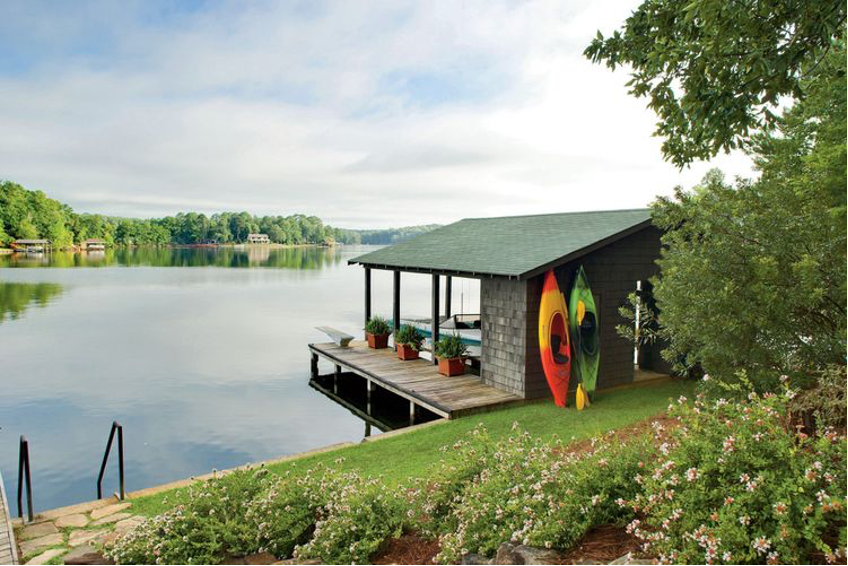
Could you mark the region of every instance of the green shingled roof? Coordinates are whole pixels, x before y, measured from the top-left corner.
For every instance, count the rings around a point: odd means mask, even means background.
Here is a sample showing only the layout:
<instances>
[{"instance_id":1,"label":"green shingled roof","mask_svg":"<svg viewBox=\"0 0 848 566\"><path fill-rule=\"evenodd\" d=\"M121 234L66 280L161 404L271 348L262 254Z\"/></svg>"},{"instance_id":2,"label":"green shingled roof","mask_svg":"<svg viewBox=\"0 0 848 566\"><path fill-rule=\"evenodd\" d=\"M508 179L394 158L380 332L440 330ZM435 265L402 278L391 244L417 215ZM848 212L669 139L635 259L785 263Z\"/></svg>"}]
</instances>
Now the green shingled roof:
<instances>
[{"instance_id":1,"label":"green shingled roof","mask_svg":"<svg viewBox=\"0 0 848 566\"><path fill-rule=\"evenodd\" d=\"M372 267L427 272L451 272L456 274L522 277L561 261L566 261L588 252L600 243L607 243L648 225L650 221L650 209L568 213L509 217L465 219L402 242L354 258L350 262Z\"/></svg>"}]
</instances>

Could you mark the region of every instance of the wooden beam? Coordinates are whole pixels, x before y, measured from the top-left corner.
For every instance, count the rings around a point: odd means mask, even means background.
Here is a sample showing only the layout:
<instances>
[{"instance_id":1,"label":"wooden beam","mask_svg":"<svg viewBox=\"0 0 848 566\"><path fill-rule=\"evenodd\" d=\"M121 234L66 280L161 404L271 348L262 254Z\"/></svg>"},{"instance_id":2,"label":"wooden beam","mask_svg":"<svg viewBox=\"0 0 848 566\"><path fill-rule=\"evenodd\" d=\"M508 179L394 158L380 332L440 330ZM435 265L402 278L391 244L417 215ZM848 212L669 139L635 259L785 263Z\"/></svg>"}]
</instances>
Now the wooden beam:
<instances>
[{"instance_id":1,"label":"wooden beam","mask_svg":"<svg viewBox=\"0 0 848 566\"><path fill-rule=\"evenodd\" d=\"M367 324L371 317L372 304L371 297L371 267L364 267L365 276L364 295L365 323Z\"/></svg>"},{"instance_id":2,"label":"wooden beam","mask_svg":"<svg viewBox=\"0 0 848 566\"><path fill-rule=\"evenodd\" d=\"M396 269L393 273L393 327L395 331L399 329L400 325L400 303L401 281L401 272Z\"/></svg>"},{"instance_id":3,"label":"wooden beam","mask_svg":"<svg viewBox=\"0 0 848 566\"><path fill-rule=\"evenodd\" d=\"M436 364L438 363L435 356L435 346L439 339L439 329L440 315L439 300L440 276L437 274L433 274L432 277L432 324L431 329L433 349L433 363Z\"/></svg>"},{"instance_id":4,"label":"wooden beam","mask_svg":"<svg viewBox=\"0 0 848 566\"><path fill-rule=\"evenodd\" d=\"M448 275L445 281L445 317L450 319L451 315L452 291L452 276Z\"/></svg>"}]
</instances>

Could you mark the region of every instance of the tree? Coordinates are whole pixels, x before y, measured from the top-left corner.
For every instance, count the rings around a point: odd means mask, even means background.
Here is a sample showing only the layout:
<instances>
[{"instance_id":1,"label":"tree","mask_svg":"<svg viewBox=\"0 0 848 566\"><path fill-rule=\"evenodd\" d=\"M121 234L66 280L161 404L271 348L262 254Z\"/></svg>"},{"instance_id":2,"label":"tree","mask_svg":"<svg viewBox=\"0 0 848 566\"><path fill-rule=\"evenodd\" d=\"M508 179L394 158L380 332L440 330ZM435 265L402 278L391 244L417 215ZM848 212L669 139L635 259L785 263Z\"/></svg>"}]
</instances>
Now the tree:
<instances>
[{"instance_id":1,"label":"tree","mask_svg":"<svg viewBox=\"0 0 848 566\"><path fill-rule=\"evenodd\" d=\"M795 0L645 0L625 23L623 30L606 37L600 32L583 53L595 63L605 62L611 70L623 64L631 67L630 93L638 97L649 96L649 107L660 116L655 135L664 138L662 149L665 158L682 167L697 159L709 159L720 151L747 146L752 130L774 125L776 117L772 111L783 95L801 99L804 95L803 82L818 66L837 40L844 37L846 6L843 0L823 0L816 2L799 2Z\"/></svg>"},{"instance_id":2,"label":"tree","mask_svg":"<svg viewBox=\"0 0 848 566\"><path fill-rule=\"evenodd\" d=\"M662 198L654 205L654 223L667 231L664 235L660 277L654 281L661 335L671 343L666 355L670 362L685 359L686 365L701 364L706 371L726 379L743 367L757 383L768 386L768 379L786 373L806 380L829 364L844 365L846 356L846 219L845 196L846 129L845 52L842 47L830 54L804 88L809 95L789 109L776 123L776 131L760 133L752 140L752 156L763 173L757 181L739 180L731 187L719 172L711 172L694 191L677 190L674 199Z\"/></svg>"}]
</instances>

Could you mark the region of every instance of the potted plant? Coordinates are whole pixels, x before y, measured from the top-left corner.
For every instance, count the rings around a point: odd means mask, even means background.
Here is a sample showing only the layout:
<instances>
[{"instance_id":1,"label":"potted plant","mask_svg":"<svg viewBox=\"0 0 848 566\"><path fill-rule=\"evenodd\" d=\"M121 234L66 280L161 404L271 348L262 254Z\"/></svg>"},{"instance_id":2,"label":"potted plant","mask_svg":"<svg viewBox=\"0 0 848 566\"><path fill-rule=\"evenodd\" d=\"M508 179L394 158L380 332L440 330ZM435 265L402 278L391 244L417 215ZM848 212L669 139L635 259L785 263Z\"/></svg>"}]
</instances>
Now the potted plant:
<instances>
[{"instance_id":1,"label":"potted plant","mask_svg":"<svg viewBox=\"0 0 848 566\"><path fill-rule=\"evenodd\" d=\"M388 340L390 333L390 327L386 319L380 316L373 316L366 324L365 329L367 341L370 348L377 349L387 348L388 344Z\"/></svg>"},{"instance_id":2,"label":"potted plant","mask_svg":"<svg viewBox=\"0 0 848 566\"><path fill-rule=\"evenodd\" d=\"M448 377L463 374L465 371L465 366L464 359L467 354L467 347L462 341L461 337L457 334L452 334L442 338L436 343L435 350L435 355L438 360L438 365L439 373Z\"/></svg>"},{"instance_id":3,"label":"potted plant","mask_svg":"<svg viewBox=\"0 0 848 566\"><path fill-rule=\"evenodd\" d=\"M397 347L398 358L402 360L413 360L419 358L419 354L424 338L417 328L407 325L403 325L395 334L394 340Z\"/></svg>"}]
</instances>

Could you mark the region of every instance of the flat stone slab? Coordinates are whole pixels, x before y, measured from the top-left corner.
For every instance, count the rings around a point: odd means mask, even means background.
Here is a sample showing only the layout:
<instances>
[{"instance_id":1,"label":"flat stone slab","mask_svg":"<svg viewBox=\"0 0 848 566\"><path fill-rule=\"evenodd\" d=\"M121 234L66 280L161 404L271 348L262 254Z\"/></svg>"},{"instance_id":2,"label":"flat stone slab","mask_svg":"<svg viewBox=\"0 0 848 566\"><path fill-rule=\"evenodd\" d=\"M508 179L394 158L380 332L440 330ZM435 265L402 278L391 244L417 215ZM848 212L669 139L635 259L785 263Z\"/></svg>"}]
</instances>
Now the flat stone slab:
<instances>
[{"instance_id":1,"label":"flat stone slab","mask_svg":"<svg viewBox=\"0 0 848 566\"><path fill-rule=\"evenodd\" d=\"M24 527L17 533L17 537L21 540L33 539L46 536L52 534L58 533L58 529L51 522L46 522L42 523L32 524Z\"/></svg>"},{"instance_id":2,"label":"flat stone slab","mask_svg":"<svg viewBox=\"0 0 848 566\"><path fill-rule=\"evenodd\" d=\"M120 521L134 516L129 513L115 513L102 518L97 520L92 523L93 526L98 526L113 523L119 522Z\"/></svg>"},{"instance_id":3,"label":"flat stone slab","mask_svg":"<svg viewBox=\"0 0 848 566\"><path fill-rule=\"evenodd\" d=\"M115 530L120 533L123 533L136 527L141 524L145 522L145 518L138 516L131 516L131 517L118 521L115 525Z\"/></svg>"},{"instance_id":4,"label":"flat stone slab","mask_svg":"<svg viewBox=\"0 0 848 566\"><path fill-rule=\"evenodd\" d=\"M84 527L89 523L89 519L82 513L78 513L61 517L55 520L53 523L57 528L65 528L69 527L80 528Z\"/></svg>"},{"instance_id":5,"label":"flat stone slab","mask_svg":"<svg viewBox=\"0 0 848 566\"><path fill-rule=\"evenodd\" d=\"M24 541L20 543L21 556L26 556L46 547L64 544L64 537L60 532L37 538Z\"/></svg>"},{"instance_id":6,"label":"flat stone slab","mask_svg":"<svg viewBox=\"0 0 848 566\"><path fill-rule=\"evenodd\" d=\"M50 549L41 554L38 555L26 562L27 565L42 565L46 564L52 559L62 554L68 550L64 548L57 548L55 549Z\"/></svg>"},{"instance_id":7,"label":"flat stone slab","mask_svg":"<svg viewBox=\"0 0 848 566\"><path fill-rule=\"evenodd\" d=\"M132 505L129 503L118 503L114 504L92 510L90 514L93 521L119 512L130 507Z\"/></svg>"},{"instance_id":8,"label":"flat stone slab","mask_svg":"<svg viewBox=\"0 0 848 566\"><path fill-rule=\"evenodd\" d=\"M70 547L75 547L93 541L99 537L109 532L108 529L102 529L98 530L76 530L71 532L68 543Z\"/></svg>"},{"instance_id":9,"label":"flat stone slab","mask_svg":"<svg viewBox=\"0 0 848 566\"><path fill-rule=\"evenodd\" d=\"M95 564L93 565L108 564L113 564L113 562L107 559L95 549L91 543L79 546L74 549L63 558L64 563L70 565Z\"/></svg>"},{"instance_id":10,"label":"flat stone slab","mask_svg":"<svg viewBox=\"0 0 848 566\"><path fill-rule=\"evenodd\" d=\"M116 499L108 498L73 505L42 512L35 515L35 522L39 522L53 520L63 516L79 513L86 513L93 510L113 503Z\"/></svg>"}]
</instances>

